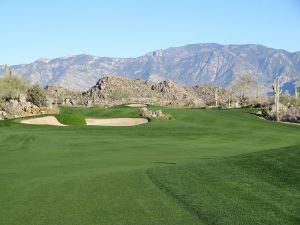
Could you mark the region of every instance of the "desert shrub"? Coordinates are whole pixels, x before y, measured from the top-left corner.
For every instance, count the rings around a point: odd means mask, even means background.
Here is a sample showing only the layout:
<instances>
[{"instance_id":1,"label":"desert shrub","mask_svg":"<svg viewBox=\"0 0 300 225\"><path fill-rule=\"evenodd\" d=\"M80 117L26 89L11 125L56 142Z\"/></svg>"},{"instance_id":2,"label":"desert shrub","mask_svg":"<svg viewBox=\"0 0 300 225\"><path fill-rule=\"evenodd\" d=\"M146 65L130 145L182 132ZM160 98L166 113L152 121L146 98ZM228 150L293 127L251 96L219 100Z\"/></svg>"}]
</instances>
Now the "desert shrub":
<instances>
[{"instance_id":1,"label":"desert shrub","mask_svg":"<svg viewBox=\"0 0 300 225\"><path fill-rule=\"evenodd\" d=\"M35 105L40 106L46 106L47 100L46 94L44 90L39 86L37 85L35 85L33 86L27 90L27 100Z\"/></svg>"},{"instance_id":2,"label":"desert shrub","mask_svg":"<svg viewBox=\"0 0 300 225\"><path fill-rule=\"evenodd\" d=\"M4 100L3 102L0 98L0 111L5 105Z\"/></svg>"},{"instance_id":3,"label":"desert shrub","mask_svg":"<svg viewBox=\"0 0 300 225\"><path fill-rule=\"evenodd\" d=\"M29 82L26 80L13 74L12 73L8 67L7 68L6 66L4 75L0 78L0 97L2 100L3 101L7 101L11 99L18 99L20 93L25 93L26 91L30 86Z\"/></svg>"},{"instance_id":4,"label":"desert shrub","mask_svg":"<svg viewBox=\"0 0 300 225\"><path fill-rule=\"evenodd\" d=\"M239 98L238 96L238 100L239 104L243 107L247 107L245 106L249 105L249 98L245 96L240 96Z\"/></svg>"},{"instance_id":5,"label":"desert shrub","mask_svg":"<svg viewBox=\"0 0 300 225\"><path fill-rule=\"evenodd\" d=\"M295 98L295 96L292 96L290 99L290 104L296 106L300 106L300 98L298 97L299 98Z\"/></svg>"},{"instance_id":6,"label":"desert shrub","mask_svg":"<svg viewBox=\"0 0 300 225\"><path fill-rule=\"evenodd\" d=\"M100 103L95 103L94 105L93 103L93 108L105 108L105 105Z\"/></svg>"},{"instance_id":7,"label":"desert shrub","mask_svg":"<svg viewBox=\"0 0 300 225\"><path fill-rule=\"evenodd\" d=\"M129 91L121 90L115 90L113 91L112 91L110 96L111 98L111 99L115 100L119 100L123 98L128 98L132 95L131 94Z\"/></svg>"},{"instance_id":8,"label":"desert shrub","mask_svg":"<svg viewBox=\"0 0 300 225\"><path fill-rule=\"evenodd\" d=\"M216 105L215 100L208 100L204 103L208 106L215 106Z\"/></svg>"},{"instance_id":9,"label":"desert shrub","mask_svg":"<svg viewBox=\"0 0 300 225\"><path fill-rule=\"evenodd\" d=\"M291 96L289 94L285 93L284 94L280 96L280 103L284 105L289 105L291 102Z\"/></svg>"}]
</instances>

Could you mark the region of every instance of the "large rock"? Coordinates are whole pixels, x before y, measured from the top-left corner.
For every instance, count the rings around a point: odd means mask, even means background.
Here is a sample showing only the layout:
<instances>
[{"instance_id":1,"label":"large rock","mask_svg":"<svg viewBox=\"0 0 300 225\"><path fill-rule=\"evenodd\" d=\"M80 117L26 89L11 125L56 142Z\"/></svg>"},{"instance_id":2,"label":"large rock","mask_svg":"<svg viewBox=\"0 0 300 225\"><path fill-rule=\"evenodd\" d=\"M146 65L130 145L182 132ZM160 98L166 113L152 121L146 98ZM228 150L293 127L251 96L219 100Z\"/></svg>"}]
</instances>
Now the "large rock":
<instances>
[{"instance_id":1,"label":"large rock","mask_svg":"<svg viewBox=\"0 0 300 225\"><path fill-rule=\"evenodd\" d=\"M278 115L279 120L282 121L291 122L300 123L300 106L290 106L288 107L282 104L279 104L279 108ZM274 120L276 120L276 109L275 105L271 105L270 107L266 108L264 108L261 112L261 116L267 119Z\"/></svg>"},{"instance_id":2,"label":"large rock","mask_svg":"<svg viewBox=\"0 0 300 225\"><path fill-rule=\"evenodd\" d=\"M162 112L162 110L160 110L152 111L146 108L147 107L143 107L139 109L139 116L144 117L151 118L168 119L172 119L174 118L170 115Z\"/></svg>"},{"instance_id":3,"label":"large rock","mask_svg":"<svg viewBox=\"0 0 300 225\"><path fill-rule=\"evenodd\" d=\"M158 83L150 81L146 81L139 79L130 79L122 77L108 76L100 79L95 85L86 92L84 94L85 97L92 99L95 103L99 103L105 105L112 105L127 104L131 102L152 104L161 105L185 106L188 107L202 107L205 105L200 96L190 88L179 85L173 82L168 80Z\"/></svg>"},{"instance_id":4,"label":"large rock","mask_svg":"<svg viewBox=\"0 0 300 225\"><path fill-rule=\"evenodd\" d=\"M8 119L20 117L42 114L54 114L58 113L58 109L52 109L45 107L39 107L35 105L30 102L13 100L10 100L10 101L6 103L4 107L0 110L0 119Z\"/></svg>"}]
</instances>

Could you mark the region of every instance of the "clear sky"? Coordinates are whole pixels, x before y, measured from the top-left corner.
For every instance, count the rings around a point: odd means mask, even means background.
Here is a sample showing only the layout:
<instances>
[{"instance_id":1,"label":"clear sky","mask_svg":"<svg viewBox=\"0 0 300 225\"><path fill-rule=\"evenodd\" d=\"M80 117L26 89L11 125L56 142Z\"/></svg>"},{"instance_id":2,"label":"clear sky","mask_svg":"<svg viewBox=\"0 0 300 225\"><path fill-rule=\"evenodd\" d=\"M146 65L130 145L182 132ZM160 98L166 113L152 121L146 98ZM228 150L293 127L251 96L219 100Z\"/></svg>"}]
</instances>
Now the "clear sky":
<instances>
[{"instance_id":1,"label":"clear sky","mask_svg":"<svg viewBox=\"0 0 300 225\"><path fill-rule=\"evenodd\" d=\"M12 64L29 63L41 57L51 58L77 54L90 54L98 56L123 57L135 57L157 49L161 49L195 43L245 44L261 44L271 47L285 49L289 51L300 51L300 0L102 0L0 0L0 65L5 63Z\"/></svg>"}]
</instances>

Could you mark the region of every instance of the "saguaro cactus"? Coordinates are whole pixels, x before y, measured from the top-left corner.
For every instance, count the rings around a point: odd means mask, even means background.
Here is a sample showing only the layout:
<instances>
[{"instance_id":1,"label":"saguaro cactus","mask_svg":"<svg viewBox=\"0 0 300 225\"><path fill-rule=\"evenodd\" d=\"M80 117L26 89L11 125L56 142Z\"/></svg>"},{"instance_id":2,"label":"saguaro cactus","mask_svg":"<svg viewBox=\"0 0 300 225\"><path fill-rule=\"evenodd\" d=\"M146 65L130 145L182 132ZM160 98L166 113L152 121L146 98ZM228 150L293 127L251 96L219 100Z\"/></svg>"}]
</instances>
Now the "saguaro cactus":
<instances>
[{"instance_id":1,"label":"saguaro cactus","mask_svg":"<svg viewBox=\"0 0 300 225\"><path fill-rule=\"evenodd\" d=\"M11 78L12 74L12 73L8 65L6 64L5 63L4 72L4 76L8 77L6 78Z\"/></svg>"},{"instance_id":2,"label":"saguaro cactus","mask_svg":"<svg viewBox=\"0 0 300 225\"><path fill-rule=\"evenodd\" d=\"M259 85L257 85L257 89L256 98L258 104L261 104L261 89Z\"/></svg>"},{"instance_id":3,"label":"saguaro cactus","mask_svg":"<svg viewBox=\"0 0 300 225\"><path fill-rule=\"evenodd\" d=\"M274 82L272 87L274 92L274 99L276 111L276 121L279 121L279 106L280 94L282 93L282 89L281 91L279 83L279 78L277 77Z\"/></svg>"},{"instance_id":4,"label":"saguaro cactus","mask_svg":"<svg viewBox=\"0 0 300 225\"><path fill-rule=\"evenodd\" d=\"M297 82L295 82L294 90L295 100L295 104L297 107L298 103L298 91Z\"/></svg>"},{"instance_id":5,"label":"saguaro cactus","mask_svg":"<svg viewBox=\"0 0 300 225\"><path fill-rule=\"evenodd\" d=\"M219 105L218 95L219 93L219 87L216 87L215 90L215 106L218 107Z\"/></svg>"}]
</instances>

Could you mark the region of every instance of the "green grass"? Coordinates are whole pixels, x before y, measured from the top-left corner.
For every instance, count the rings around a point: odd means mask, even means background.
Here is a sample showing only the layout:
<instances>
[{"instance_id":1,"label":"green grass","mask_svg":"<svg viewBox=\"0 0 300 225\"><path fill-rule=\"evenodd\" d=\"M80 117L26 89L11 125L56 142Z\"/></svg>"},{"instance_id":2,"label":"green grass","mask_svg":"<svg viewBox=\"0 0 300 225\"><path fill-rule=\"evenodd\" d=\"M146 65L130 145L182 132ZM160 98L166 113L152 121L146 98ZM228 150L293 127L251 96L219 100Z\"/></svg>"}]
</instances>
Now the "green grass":
<instances>
[{"instance_id":1,"label":"green grass","mask_svg":"<svg viewBox=\"0 0 300 225\"><path fill-rule=\"evenodd\" d=\"M159 168L149 169L148 173L154 183L177 201L185 206L185 208L194 214L205 224L226 224L230 225L239 224L274 225L289 224L291 225L300 224L300 162L300 145L298 145L269 151L229 157L224 159L218 159L202 160L199 162L165 168Z\"/></svg>"},{"instance_id":2,"label":"green grass","mask_svg":"<svg viewBox=\"0 0 300 225\"><path fill-rule=\"evenodd\" d=\"M264 170L263 163L253 156L267 150L288 148L285 152L295 152L300 144L300 127L261 120L251 114L252 110L207 110L185 109L163 109L174 116L175 120L154 120L147 124L133 127L107 127L83 126L84 117L102 118L121 117L136 117L138 109L123 106L107 109L62 108L58 120L72 126L63 127L41 126L20 124L13 120L0 122L0 224L7 225L53 225L81 225L156 224L172 225L219 224L238 224L231 221L248 221L252 217L269 219L275 204L280 215L299 206L299 193L292 188L274 186L274 195L265 191L267 186L262 186L262 190L256 194L260 186L253 177L251 181L251 170L245 169L250 180L248 199L263 212L257 215L255 210L244 212L245 207L240 207L243 213L238 214L229 207L226 215L237 216L226 221L214 210L219 202L211 195L211 203L202 196L208 193L197 192L196 198L201 202L193 202L194 209L186 200L193 198L192 190L210 190L212 185L208 179L206 188L197 181L210 178L197 173L207 165L207 172L216 164L216 177L224 164L228 177L224 176L220 185L220 194L235 198L238 206L244 205L246 200L237 198L233 190L245 187L237 161L249 158L255 165L259 164L258 173ZM192 170L185 180L177 179L176 173L189 168ZM286 224L291 224L293 212L279 218ZM290 157L287 165L294 165L300 158ZM295 177L292 167L287 172L286 177L291 178ZM266 179L266 183L276 180L278 172L274 172L270 180ZM167 192L165 186L173 184L174 192ZM204 203L208 209L204 216L200 210ZM236 182L231 190L230 173ZM271 201L269 206L264 205L264 199ZM275 168L281 160L273 160ZM180 183L187 180L186 188ZM237 163L228 167L232 161ZM171 174L165 180L165 174ZM194 184L199 186L189 189ZM180 193L180 198L173 197ZM252 223L241 224L256 224L254 219ZM218 222L213 223L215 217ZM262 182L265 177L261 175ZM288 208L287 201L291 204ZM282 198L286 199L281 203Z\"/></svg>"},{"instance_id":3,"label":"green grass","mask_svg":"<svg viewBox=\"0 0 300 225\"><path fill-rule=\"evenodd\" d=\"M67 125L74 125L72 126L81 125L86 125L85 118L81 113L76 110L75 110L71 108L63 107L59 110L61 111L60 114L56 115L56 117L60 123Z\"/></svg>"}]
</instances>

